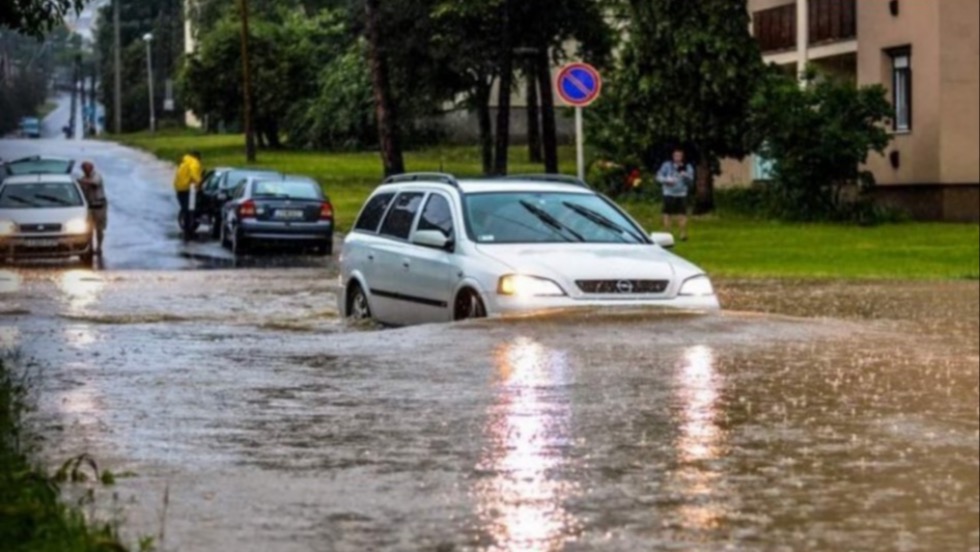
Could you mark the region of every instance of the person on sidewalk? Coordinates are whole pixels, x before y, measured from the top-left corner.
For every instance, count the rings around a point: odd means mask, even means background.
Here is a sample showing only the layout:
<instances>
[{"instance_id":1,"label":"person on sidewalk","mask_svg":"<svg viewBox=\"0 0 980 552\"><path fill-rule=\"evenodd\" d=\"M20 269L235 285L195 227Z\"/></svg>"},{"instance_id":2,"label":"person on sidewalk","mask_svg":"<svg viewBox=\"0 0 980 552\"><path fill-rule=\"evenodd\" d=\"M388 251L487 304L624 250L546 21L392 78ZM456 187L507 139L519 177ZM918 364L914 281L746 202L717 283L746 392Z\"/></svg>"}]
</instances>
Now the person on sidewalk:
<instances>
[{"instance_id":1,"label":"person on sidewalk","mask_svg":"<svg viewBox=\"0 0 980 552\"><path fill-rule=\"evenodd\" d=\"M657 175L657 181L662 185L664 200L663 225L666 231L671 233L674 220L675 218L679 225L681 241L688 241L688 195L695 181L695 174L693 166L686 162L686 155L683 149L674 149L671 160L664 163Z\"/></svg>"},{"instance_id":2,"label":"person on sidewalk","mask_svg":"<svg viewBox=\"0 0 980 552\"><path fill-rule=\"evenodd\" d=\"M190 151L183 159L176 172L174 186L180 209L179 219L185 243L193 237L195 216L190 211L190 195L192 187L200 187L203 179L203 167L201 161L201 154L196 151Z\"/></svg>"},{"instance_id":3,"label":"person on sidewalk","mask_svg":"<svg viewBox=\"0 0 980 552\"><path fill-rule=\"evenodd\" d=\"M81 166L83 173L82 177L77 180L83 192L89 208L90 218L96 237L94 254L101 255L108 222L108 203L102 176L96 171L93 162L85 161Z\"/></svg>"}]
</instances>

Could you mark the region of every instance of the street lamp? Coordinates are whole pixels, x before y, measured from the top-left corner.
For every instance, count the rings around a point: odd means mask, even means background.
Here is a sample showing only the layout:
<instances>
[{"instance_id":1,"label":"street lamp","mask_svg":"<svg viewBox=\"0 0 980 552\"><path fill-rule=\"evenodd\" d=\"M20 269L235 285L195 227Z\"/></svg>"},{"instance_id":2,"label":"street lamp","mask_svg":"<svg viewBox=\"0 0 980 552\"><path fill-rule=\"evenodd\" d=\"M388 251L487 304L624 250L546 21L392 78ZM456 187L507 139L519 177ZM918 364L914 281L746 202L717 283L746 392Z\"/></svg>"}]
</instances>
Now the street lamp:
<instances>
[{"instance_id":1,"label":"street lamp","mask_svg":"<svg viewBox=\"0 0 980 552\"><path fill-rule=\"evenodd\" d=\"M150 129L151 133L156 132L156 124L155 101L152 56L152 42L154 38L152 33L148 33L143 36L143 39L147 47L147 66L148 74L149 96L150 120Z\"/></svg>"}]
</instances>

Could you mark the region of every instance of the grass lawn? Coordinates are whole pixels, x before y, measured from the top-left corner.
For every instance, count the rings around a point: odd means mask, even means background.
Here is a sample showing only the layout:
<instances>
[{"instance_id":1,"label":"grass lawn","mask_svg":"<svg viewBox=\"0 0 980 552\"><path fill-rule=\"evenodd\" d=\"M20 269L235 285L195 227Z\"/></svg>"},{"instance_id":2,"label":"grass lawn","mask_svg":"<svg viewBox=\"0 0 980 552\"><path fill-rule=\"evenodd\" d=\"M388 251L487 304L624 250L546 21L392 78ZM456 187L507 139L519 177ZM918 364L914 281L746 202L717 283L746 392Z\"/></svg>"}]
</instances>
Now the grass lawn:
<instances>
[{"instance_id":1,"label":"grass lawn","mask_svg":"<svg viewBox=\"0 0 980 552\"><path fill-rule=\"evenodd\" d=\"M726 277L852 278L869 279L980 279L980 225L915 223L894 224L868 228L830 224L794 224L754 219L722 213L692 221L692 241L678 246L677 252L700 265L714 275ZM382 179L382 171L377 153L335 153L278 151L260 153L258 166L315 177L325 186L338 212L338 225L341 230L348 230L366 197ZM238 166L243 164L243 137L231 135L207 135L175 131L154 135L138 134L115 137L120 143L146 150L165 160L177 161L189 149L201 150L206 166ZM407 153L406 162L410 171L445 171L461 176L478 176L481 172L477 148L445 147ZM660 227L659 206L653 204L627 203L623 206L652 232ZM511 173L541 173L541 166L529 163L526 148L514 148L511 157ZM560 151L563 172L574 173L574 153L566 148Z\"/></svg>"}]
</instances>

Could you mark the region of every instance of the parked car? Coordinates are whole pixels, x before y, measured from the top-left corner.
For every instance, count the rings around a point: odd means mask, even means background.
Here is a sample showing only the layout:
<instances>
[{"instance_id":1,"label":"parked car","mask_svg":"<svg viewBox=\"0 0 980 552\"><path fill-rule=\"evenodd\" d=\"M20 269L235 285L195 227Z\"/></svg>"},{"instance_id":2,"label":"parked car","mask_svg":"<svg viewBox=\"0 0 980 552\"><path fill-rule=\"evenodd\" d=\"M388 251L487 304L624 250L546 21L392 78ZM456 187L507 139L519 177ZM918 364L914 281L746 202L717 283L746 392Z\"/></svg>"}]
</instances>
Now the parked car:
<instances>
[{"instance_id":1,"label":"parked car","mask_svg":"<svg viewBox=\"0 0 980 552\"><path fill-rule=\"evenodd\" d=\"M81 189L70 175L40 174L8 177L0 185L0 259L70 258L77 257L85 264L91 266L94 260L93 236L88 207Z\"/></svg>"},{"instance_id":2,"label":"parked car","mask_svg":"<svg viewBox=\"0 0 980 552\"><path fill-rule=\"evenodd\" d=\"M316 181L305 177L283 177L272 179L260 177L251 177L236 187L229 202L223 208L221 243L239 256L255 245L274 243L313 247L317 253L328 256L333 254L334 214L332 204Z\"/></svg>"},{"instance_id":3,"label":"parked car","mask_svg":"<svg viewBox=\"0 0 980 552\"><path fill-rule=\"evenodd\" d=\"M233 192L237 186L250 178L261 178L274 179L283 178L282 174L274 171L239 168L214 169L212 178L205 177L200 198L198 212L209 218L211 222L212 236L216 239L220 237L220 227L223 207L231 198Z\"/></svg>"},{"instance_id":4,"label":"parked car","mask_svg":"<svg viewBox=\"0 0 980 552\"><path fill-rule=\"evenodd\" d=\"M24 117L19 122L19 133L22 138L38 139L41 138L41 121L35 117Z\"/></svg>"},{"instance_id":5,"label":"parked car","mask_svg":"<svg viewBox=\"0 0 980 552\"><path fill-rule=\"evenodd\" d=\"M579 180L550 177L460 181L449 175L415 174L388 179L368 200L343 246L341 274L343 292L338 295L340 312L353 319L371 318L390 325L419 324L580 307L624 307L653 306L696 311L715 311L721 307L705 271L665 250L675 245L671 234L646 234L639 224L609 199L596 193Z\"/></svg>"}]
</instances>

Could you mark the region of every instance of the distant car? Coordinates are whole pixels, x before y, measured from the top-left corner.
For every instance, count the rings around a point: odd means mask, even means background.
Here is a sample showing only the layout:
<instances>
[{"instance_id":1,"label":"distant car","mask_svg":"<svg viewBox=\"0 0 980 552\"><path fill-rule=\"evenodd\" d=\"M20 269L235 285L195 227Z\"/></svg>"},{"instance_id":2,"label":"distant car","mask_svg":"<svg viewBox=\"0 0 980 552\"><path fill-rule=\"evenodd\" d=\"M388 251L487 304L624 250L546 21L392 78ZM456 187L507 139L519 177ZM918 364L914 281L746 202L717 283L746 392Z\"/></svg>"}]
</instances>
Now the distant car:
<instances>
[{"instance_id":1,"label":"distant car","mask_svg":"<svg viewBox=\"0 0 980 552\"><path fill-rule=\"evenodd\" d=\"M34 117L25 117L20 120L19 125L19 133L21 137L26 138L37 139L41 138L41 123L39 119Z\"/></svg>"},{"instance_id":2,"label":"distant car","mask_svg":"<svg viewBox=\"0 0 980 552\"><path fill-rule=\"evenodd\" d=\"M73 160L53 157L35 156L31 156L6 162L0 166L0 180L10 176L32 175L45 174L53 174L70 175L74 169L75 163Z\"/></svg>"},{"instance_id":3,"label":"distant car","mask_svg":"<svg viewBox=\"0 0 980 552\"><path fill-rule=\"evenodd\" d=\"M346 236L341 263L342 293L337 294L342 315L355 319L371 318L390 325L410 325L588 307L660 307L701 312L717 311L720 307L711 282L703 270L666 250L674 245L671 234L647 234L639 224L614 203L577 180L549 176L461 181L450 175L409 174L387 180L367 201L351 233Z\"/></svg>"},{"instance_id":4,"label":"distant car","mask_svg":"<svg viewBox=\"0 0 980 552\"><path fill-rule=\"evenodd\" d=\"M70 258L77 257L86 265L91 266L94 260L93 237L88 207L81 189L70 175L39 174L35 175L7 177L0 185L0 259Z\"/></svg>"},{"instance_id":5,"label":"distant car","mask_svg":"<svg viewBox=\"0 0 980 552\"><path fill-rule=\"evenodd\" d=\"M254 245L273 243L312 247L321 255L328 256L333 254L334 213L332 204L316 180L304 177L290 177L271 179L253 176L236 187L229 202L223 208L221 239L222 245L229 248L238 256Z\"/></svg>"}]
</instances>

